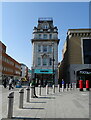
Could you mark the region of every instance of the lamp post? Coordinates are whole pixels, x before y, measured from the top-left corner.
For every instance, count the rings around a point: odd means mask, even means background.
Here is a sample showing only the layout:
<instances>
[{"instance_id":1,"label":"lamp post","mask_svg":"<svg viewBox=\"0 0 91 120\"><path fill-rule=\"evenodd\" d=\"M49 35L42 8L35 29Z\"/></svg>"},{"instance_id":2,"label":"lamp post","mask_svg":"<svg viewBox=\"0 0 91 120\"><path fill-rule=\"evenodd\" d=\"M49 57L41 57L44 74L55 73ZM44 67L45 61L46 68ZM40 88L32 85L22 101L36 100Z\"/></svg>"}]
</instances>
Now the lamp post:
<instances>
[{"instance_id":1,"label":"lamp post","mask_svg":"<svg viewBox=\"0 0 91 120\"><path fill-rule=\"evenodd\" d=\"M36 79L36 73L34 73L34 69L32 67L32 79L34 87L34 96L32 97L38 98L36 95L35 87Z\"/></svg>"},{"instance_id":2,"label":"lamp post","mask_svg":"<svg viewBox=\"0 0 91 120\"><path fill-rule=\"evenodd\" d=\"M52 43L53 51L53 57L52 55L53 59L52 57L53 65L52 67L53 71L53 84L55 84L55 80L54 67L54 60L55 62L54 55L54 43Z\"/></svg>"}]
</instances>

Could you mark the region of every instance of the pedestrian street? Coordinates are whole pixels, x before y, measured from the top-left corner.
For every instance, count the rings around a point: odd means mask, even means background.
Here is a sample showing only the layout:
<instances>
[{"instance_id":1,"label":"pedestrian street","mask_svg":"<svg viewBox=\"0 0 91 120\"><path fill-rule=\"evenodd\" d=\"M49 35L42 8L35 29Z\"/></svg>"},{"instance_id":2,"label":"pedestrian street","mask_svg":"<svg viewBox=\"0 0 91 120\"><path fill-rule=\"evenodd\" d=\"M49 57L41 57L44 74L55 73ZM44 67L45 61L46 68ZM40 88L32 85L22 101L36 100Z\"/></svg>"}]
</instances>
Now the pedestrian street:
<instances>
[{"instance_id":1,"label":"pedestrian street","mask_svg":"<svg viewBox=\"0 0 91 120\"><path fill-rule=\"evenodd\" d=\"M26 118L89 118L89 92L84 90L84 92L79 91L79 89L67 91L65 89L63 93L60 87L60 91L59 93L57 86L54 94L51 86L49 89L49 93L50 94L46 95L46 90L44 86L41 91L41 96L38 95L38 89L36 86L36 93L38 97L39 98L30 98L30 102L26 102L26 87L24 87L24 100L23 109L19 109L19 90L22 88L15 88L9 91L8 88L2 88L2 118L5 118L1 120L5 120L7 118L8 108L8 95L10 91L14 91L14 100L13 115L13 119L17 119L17 120L21 118L21 119Z\"/></svg>"}]
</instances>

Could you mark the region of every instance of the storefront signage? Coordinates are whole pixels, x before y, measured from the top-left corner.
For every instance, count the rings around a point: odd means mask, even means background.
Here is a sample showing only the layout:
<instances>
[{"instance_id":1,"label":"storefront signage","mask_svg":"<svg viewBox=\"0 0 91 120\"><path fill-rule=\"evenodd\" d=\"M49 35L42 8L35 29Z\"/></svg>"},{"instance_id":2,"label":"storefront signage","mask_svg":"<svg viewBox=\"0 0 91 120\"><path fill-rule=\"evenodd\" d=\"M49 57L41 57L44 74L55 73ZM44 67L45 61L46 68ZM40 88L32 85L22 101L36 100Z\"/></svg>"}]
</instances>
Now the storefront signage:
<instances>
[{"instance_id":1,"label":"storefront signage","mask_svg":"<svg viewBox=\"0 0 91 120\"><path fill-rule=\"evenodd\" d=\"M53 74L53 70L51 69L36 69L35 68L34 73L41 74Z\"/></svg>"},{"instance_id":2,"label":"storefront signage","mask_svg":"<svg viewBox=\"0 0 91 120\"><path fill-rule=\"evenodd\" d=\"M85 71L81 71L78 73L82 74L86 74L90 75L91 73L91 72Z\"/></svg>"}]
</instances>

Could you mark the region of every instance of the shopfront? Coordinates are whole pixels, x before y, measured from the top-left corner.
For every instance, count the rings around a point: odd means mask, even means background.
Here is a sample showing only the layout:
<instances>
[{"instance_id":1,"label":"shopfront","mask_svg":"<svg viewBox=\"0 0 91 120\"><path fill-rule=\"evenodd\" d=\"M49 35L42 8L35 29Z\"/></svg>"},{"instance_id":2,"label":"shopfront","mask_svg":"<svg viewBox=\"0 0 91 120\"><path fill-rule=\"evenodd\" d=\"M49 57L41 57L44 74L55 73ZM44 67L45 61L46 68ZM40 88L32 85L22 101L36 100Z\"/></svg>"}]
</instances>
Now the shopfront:
<instances>
[{"instance_id":1,"label":"shopfront","mask_svg":"<svg viewBox=\"0 0 91 120\"><path fill-rule=\"evenodd\" d=\"M47 84L52 84L53 82L53 70L51 69L35 69L34 72L35 77L37 85L40 84L44 86Z\"/></svg>"},{"instance_id":2,"label":"shopfront","mask_svg":"<svg viewBox=\"0 0 91 120\"><path fill-rule=\"evenodd\" d=\"M85 88L86 84L86 80L89 80L90 84L90 88L91 86L91 69L85 69L77 71L77 84L79 84L79 80L83 80L84 86Z\"/></svg>"}]
</instances>

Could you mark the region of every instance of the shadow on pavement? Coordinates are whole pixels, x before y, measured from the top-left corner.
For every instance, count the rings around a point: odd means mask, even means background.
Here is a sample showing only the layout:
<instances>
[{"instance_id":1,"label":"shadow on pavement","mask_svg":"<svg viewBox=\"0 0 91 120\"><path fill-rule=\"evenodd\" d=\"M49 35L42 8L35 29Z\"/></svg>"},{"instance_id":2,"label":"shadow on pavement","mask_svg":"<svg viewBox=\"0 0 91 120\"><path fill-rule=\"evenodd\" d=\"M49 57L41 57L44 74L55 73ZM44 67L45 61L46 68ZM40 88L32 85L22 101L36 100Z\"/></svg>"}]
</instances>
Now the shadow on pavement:
<instances>
[{"instance_id":1,"label":"shadow on pavement","mask_svg":"<svg viewBox=\"0 0 91 120\"><path fill-rule=\"evenodd\" d=\"M31 118L19 117L12 117L11 119L3 118L0 120L91 120L88 118Z\"/></svg>"},{"instance_id":2,"label":"shadow on pavement","mask_svg":"<svg viewBox=\"0 0 91 120\"><path fill-rule=\"evenodd\" d=\"M47 103L45 102L29 102L32 103Z\"/></svg>"},{"instance_id":3,"label":"shadow on pavement","mask_svg":"<svg viewBox=\"0 0 91 120\"><path fill-rule=\"evenodd\" d=\"M32 108L23 107L23 109L41 109L39 110L43 109L45 108L34 108L30 107Z\"/></svg>"},{"instance_id":4,"label":"shadow on pavement","mask_svg":"<svg viewBox=\"0 0 91 120\"><path fill-rule=\"evenodd\" d=\"M37 97L40 99L55 99L55 97Z\"/></svg>"}]
</instances>

